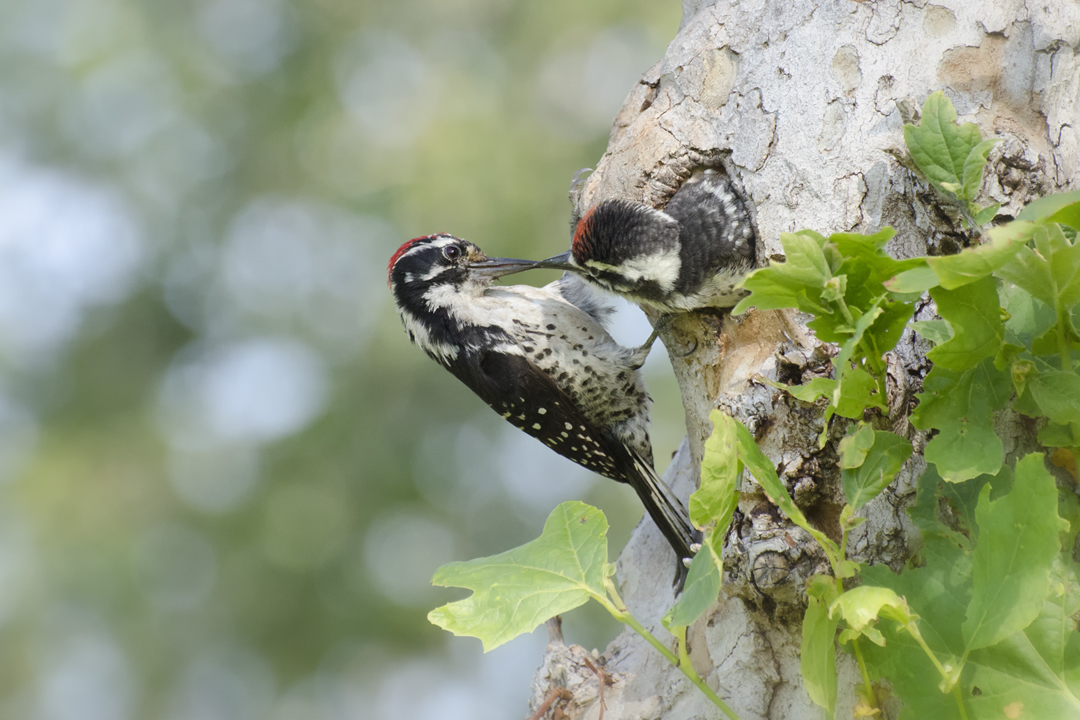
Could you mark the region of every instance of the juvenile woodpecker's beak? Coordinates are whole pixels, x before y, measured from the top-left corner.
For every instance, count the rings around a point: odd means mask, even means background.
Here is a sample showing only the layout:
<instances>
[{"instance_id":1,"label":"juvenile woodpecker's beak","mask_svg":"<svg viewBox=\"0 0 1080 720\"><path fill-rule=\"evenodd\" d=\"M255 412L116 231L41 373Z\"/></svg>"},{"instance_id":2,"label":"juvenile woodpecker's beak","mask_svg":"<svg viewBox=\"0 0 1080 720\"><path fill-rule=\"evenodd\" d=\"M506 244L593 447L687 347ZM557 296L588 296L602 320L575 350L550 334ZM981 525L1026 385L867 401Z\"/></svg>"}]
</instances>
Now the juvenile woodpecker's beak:
<instances>
[{"instance_id":1,"label":"juvenile woodpecker's beak","mask_svg":"<svg viewBox=\"0 0 1080 720\"><path fill-rule=\"evenodd\" d=\"M510 258L486 258L486 259L469 263L468 267L473 274L481 278L493 280L508 275L532 269L535 265L534 261Z\"/></svg>"},{"instance_id":2,"label":"juvenile woodpecker's beak","mask_svg":"<svg viewBox=\"0 0 1080 720\"><path fill-rule=\"evenodd\" d=\"M581 268L573 262L571 251L566 252L535 263L534 267L538 269L554 269L580 272Z\"/></svg>"}]
</instances>

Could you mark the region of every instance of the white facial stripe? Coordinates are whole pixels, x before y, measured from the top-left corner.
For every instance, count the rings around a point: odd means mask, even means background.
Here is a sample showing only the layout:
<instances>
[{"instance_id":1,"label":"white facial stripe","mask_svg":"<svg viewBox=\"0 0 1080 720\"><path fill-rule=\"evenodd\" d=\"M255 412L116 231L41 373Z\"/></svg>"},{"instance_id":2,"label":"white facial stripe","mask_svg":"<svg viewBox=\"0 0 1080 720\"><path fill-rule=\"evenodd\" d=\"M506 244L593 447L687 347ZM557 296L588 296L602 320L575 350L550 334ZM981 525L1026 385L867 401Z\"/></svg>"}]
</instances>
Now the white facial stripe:
<instances>
[{"instance_id":1,"label":"white facial stripe","mask_svg":"<svg viewBox=\"0 0 1080 720\"><path fill-rule=\"evenodd\" d=\"M397 262L413 254L424 251L425 249L434 247L441 248L454 243L459 242L459 239L451 236L436 236L434 239L417 242L412 245L398 258Z\"/></svg>"},{"instance_id":2,"label":"white facial stripe","mask_svg":"<svg viewBox=\"0 0 1080 720\"><path fill-rule=\"evenodd\" d=\"M447 266L439 265L434 265L428 272L421 276L417 276L416 279L423 281L429 281L448 270Z\"/></svg>"},{"instance_id":3,"label":"white facial stripe","mask_svg":"<svg viewBox=\"0 0 1080 720\"><path fill-rule=\"evenodd\" d=\"M673 289L681 268L681 261L677 248L670 248L658 255L644 255L629 259L622 266L617 268L606 264L591 260L586 261L585 265L592 268L618 273L631 282L643 279L657 283L663 291L667 292Z\"/></svg>"}]
</instances>

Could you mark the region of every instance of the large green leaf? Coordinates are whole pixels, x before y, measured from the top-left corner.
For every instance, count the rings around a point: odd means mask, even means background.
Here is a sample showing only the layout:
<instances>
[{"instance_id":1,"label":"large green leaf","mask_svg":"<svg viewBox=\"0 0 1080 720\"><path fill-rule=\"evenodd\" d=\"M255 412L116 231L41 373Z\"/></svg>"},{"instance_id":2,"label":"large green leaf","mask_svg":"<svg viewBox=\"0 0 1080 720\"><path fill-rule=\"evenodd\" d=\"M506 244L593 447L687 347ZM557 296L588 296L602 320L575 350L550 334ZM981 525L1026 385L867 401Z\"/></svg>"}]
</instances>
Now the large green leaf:
<instances>
[{"instance_id":1,"label":"large green leaf","mask_svg":"<svg viewBox=\"0 0 1080 720\"><path fill-rule=\"evenodd\" d=\"M978 127L972 123L956 124L957 115L954 107L940 90L929 96L923 105L920 126L905 125L903 129L905 141L914 162L932 183L955 194L962 200L972 200L977 192L986 155L990 147L996 140L983 141Z\"/></svg>"},{"instance_id":2,"label":"large green leaf","mask_svg":"<svg viewBox=\"0 0 1080 720\"><path fill-rule=\"evenodd\" d=\"M848 503L854 510L858 510L875 497L890 484L903 465L912 454L912 444L906 439L887 431L873 431L873 443L867 452L863 461L857 467L841 469L841 474L844 491Z\"/></svg>"},{"instance_id":3,"label":"large green leaf","mask_svg":"<svg viewBox=\"0 0 1080 720\"><path fill-rule=\"evenodd\" d=\"M984 358L996 356L1005 335L995 283L991 277L985 277L957 290L948 290L942 287L934 288L930 292L937 304L939 314L950 324L953 334L951 339L937 346L928 353L928 357L937 365L951 370L963 370L972 367Z\"/></svg>"},{"instance_id":4,"label":"large green leaf","mask_svg":"<svg viewBox=\"0 0 1080 720\"><path fill-rule=\"evenodd\" d=\"M719 559L714 557L709 544L705 543L695 556L690 565L681 595L662 619L664 626L670 629L679 626L685 627L690 625L710 606L716 601L721 588L722 580Z\"/></svg>"},{"instance_id":5,"label":"large green leaf","mask_svg":"<svg viewBox=\"0 0 1080 720\"><path fill-rule=\"evenodd\" d=\"M1036 222L1046 221L1051 222L1063 222L1073 227L1072 223L1056 217L1059 212L1065 210L1062 217L1071 217L1071 209L1076 208L1080 213L1080 189L1073 192L1050 195L1036 199L1023 208L1017 216L1017 220Z\"/></svg>"},{"instance_id":6,"label":"large green leaf","mask_svg":"<svg viewBox=\"0 0 1080 720\"><path fill-rule=\"evenodd\" d=\"M936 365L924 381L924 392L918 395L920 403L911 416L911 422L921 430L938 429L939 433L927 445L924 454L927 461L934 463L943 478L952 482L958 482L986 474L996 474L1003 460L1004 449L1001 441L993 430L993 413L1006 405L1010 397L1011 387L1009 374L996 368L987 358L975 367L958 373Z\"/></svg>"},{"instance_id":7,"label":"large green leaf","mask_svg":"<svg viewBox=\"0 0 1080 720\"><path fill-rule=\"evenodd\" d=\"M1075 371L1065 372L1048 367L1043 362L1038 362L1039 370L1028 374L1026 385L1045 416L1055 423L1080 423L1080 376Z\"/></svg>"},{"instance_id":8,"label":"large green leaf","mask_svg":"<svg viewBox=\"0 0 1080 720\"><path fill-rule=\"evenodd\" d=\"M557 506L548 517L540 537L522 546L495 556L444 565L436 571L432 584L448 587L462 587L475 592L468 598L439 607L427 614L430 622L455 634L476 637L482 640L486 652L522 634L531 631L551 617L582 605L592 597L605 598L604 575L607 558L606 534L609 526L601 511L582 502L568 501Z\"/></svg>"},{"instance_id":9,"label":"large green leaf","mask_svg":"<svg viewBox=\"0 0 1080 720\"><path fill-rule=\"evenodd\" d=\"M919 481L918 503L909 513L923 532L923 545L920 554L921 566L896 574L884 565L867 567L860 573L864 584L890 588L905 599L910 609L919 616L918 628L925 641L942 663L954 666L964 647L960 630L970 598L972 565L970 551L964 547L964 535L947 530L936 518L939 505L937 490L940 483L931 467ZM900 720L960 720L959 710L953 697L937 689L942 679L923 651L910 635L889 623L883 623L880 630L886 642L885 648L866 643L862 649L872 674L886 677L903 704Z\"/></svg>"},{"instance_id":10,"label":"large green leaf","mask_svg":"<svg viewBox=\"0 0 1080 720\"><path fill-rule=\"evenodd\" d=\"M837 693L836 644L835 640L839 619L830 617L828 609L837 595L835 579L827 576L817 575L810 579L807 586L808 604L803 623L800 659L802 679L807 692L814 703L825 709L827 718L834 718Z\"/></svg>"},{"instance_id":11,"label":"large green leaf","mask_svg":"<svg viewBox=\"0 0 1080 720\"><path fill-rule=\"evenodd\" d=\"M1080 302L1080 243L1071 244L1057 225L1036 228L1035 235L1035 249L1024 245L1012 259L995 272L997 276L1020 287L1052 308L1070 308Z\"/></svg>"},{"instance_id":12,"label":"large green leaf","mask_svg":"<svg viewBox=\"0 0 1080 720\"><path fill-rule=\"evenodd\" d=\"M1073 573L1064 573L1060 568L1053 582L1059 589L1044 602L1036 619L1027 627L989 648L972 652L969 659L975 670L971 683L980 690L972 695L970 704L976 718L1001 717L1002 710L1009 708L1017 718L1080 718L1080 634L1077 630L1077 615L1080 611L1080 587Z\"/></svg>"},{"instance_id":13,"label":"large green leaf","mask_svg":"<svg viewBox=\"0 0 1080 720\"><path fill-rule=\"evenodd\" d=\"M989 240L976 247L962 250L959 254L926 258L927 265L934 271L939 285L948 290L954 290L991 275L996 270L1007 264L1025 245L1026 241L1032 237L1036 228L1035 224L1020 222L1014 222L994 228L985 233Z\"/></svg>"},{"instance_id":14,"label":"large green leaf","mask_svg":"<svg viewBox=\"0 0 1080 720\"><path fill-rule=\"evenodd\" d=\"M704 528L712 522L722 531L726 530L738 501L738 489L743 467L737 453L736 440L736 424L733 419L716 409L709 414L714 428L704 446L700 487L690 496L689 503L690 520L699 528Z\"/></svg>"},{"instance_id":15,"label":"large green leaf","mask_svg":"<svg viewBox=\"0 0 1080 720\"><path fill-rule=\"evenodd\" d=\"M1030 454L1017 462L1012 491L995 501L990 500L990 486L983 487L976 513L980 533L974 550L973 593L962 629L968 651L990 646L1027 627L1038 615L1049 592L1051 566L1060 549L1058 535L1064 524L1057 514L1057 489L1053 478L1045 468L1043 454Z\"/></svg>"},{"instance_id":16,"label":"large green leaf","mask_svg":"<svg viewBox=\"0 0 1080 720\"><path fill-rule=\"evenodd\" d=\"M820 295L832 273L821 244L814 236L806 233L781 233L781 240L786 260L781 263L770 260L769 267L760 269L746 276L741 285L752 293L740 302L732 312L738 314L753 306L759 309L769 309L798 307L810 313L820 308Z\"/></svg>"}]
</instances>

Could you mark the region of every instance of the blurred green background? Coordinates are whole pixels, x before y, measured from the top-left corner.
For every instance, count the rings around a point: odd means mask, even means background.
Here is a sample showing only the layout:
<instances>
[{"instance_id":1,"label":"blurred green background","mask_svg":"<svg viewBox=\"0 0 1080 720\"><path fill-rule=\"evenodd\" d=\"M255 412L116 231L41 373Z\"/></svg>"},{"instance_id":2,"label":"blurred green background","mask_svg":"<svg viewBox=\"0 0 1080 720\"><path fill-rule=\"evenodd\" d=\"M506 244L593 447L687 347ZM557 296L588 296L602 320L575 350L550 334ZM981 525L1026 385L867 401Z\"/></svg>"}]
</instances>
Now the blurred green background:
<instances>
[{"instance_id":1,"label":"blurred green background","mask_svg":"<svg viewBox=\"0 0 1080 720\"><path fill-rule=\"evenodd\" d=\"M528 686L546 640L543 629L484 656L477 640L453 638L425 622L428 610L462 593L429 587L431 573L441 563L498 552L533 538L556 503L579 497L608 511L615 553L643 513L631 491L580 470L508 425L406 340L385 288L385 262L404 239L443 230L471 239L492 254L546 257L567 247L570 177L601 157L614 113L639 75L661 57L680 20L677 0L382 0L4 0L0 16L0 717L24 720L420 718L524 718ZM654 442L661 471L684 432L677 389L659 347L646 369L656 403ZM601 648L619 629L594 611L567 617L567 640ZM649 331L639 312L622 312L615 333L629 345Z\"/></svg>"}]
</instances>

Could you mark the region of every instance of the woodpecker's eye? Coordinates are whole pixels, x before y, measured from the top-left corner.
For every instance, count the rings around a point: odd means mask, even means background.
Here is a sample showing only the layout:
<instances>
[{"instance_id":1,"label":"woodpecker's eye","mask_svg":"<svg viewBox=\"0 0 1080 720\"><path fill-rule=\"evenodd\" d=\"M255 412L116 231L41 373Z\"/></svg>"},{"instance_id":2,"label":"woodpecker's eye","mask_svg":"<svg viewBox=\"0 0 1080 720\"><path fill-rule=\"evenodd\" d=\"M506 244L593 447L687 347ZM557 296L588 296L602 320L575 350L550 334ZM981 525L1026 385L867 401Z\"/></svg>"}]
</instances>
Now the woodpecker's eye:
<instances>
[{"instance_id":1,"label":"woodpecker's eye","mask_svg":"<svg viewBox=\"0 0 1080 720\"><path fill-rule=\"evenodd\" d=\"M449 260L453 261L461 257L463 251L460 246L454 245L446 246L443 251L444 257Z\"/></svg>"}]
</instances>

